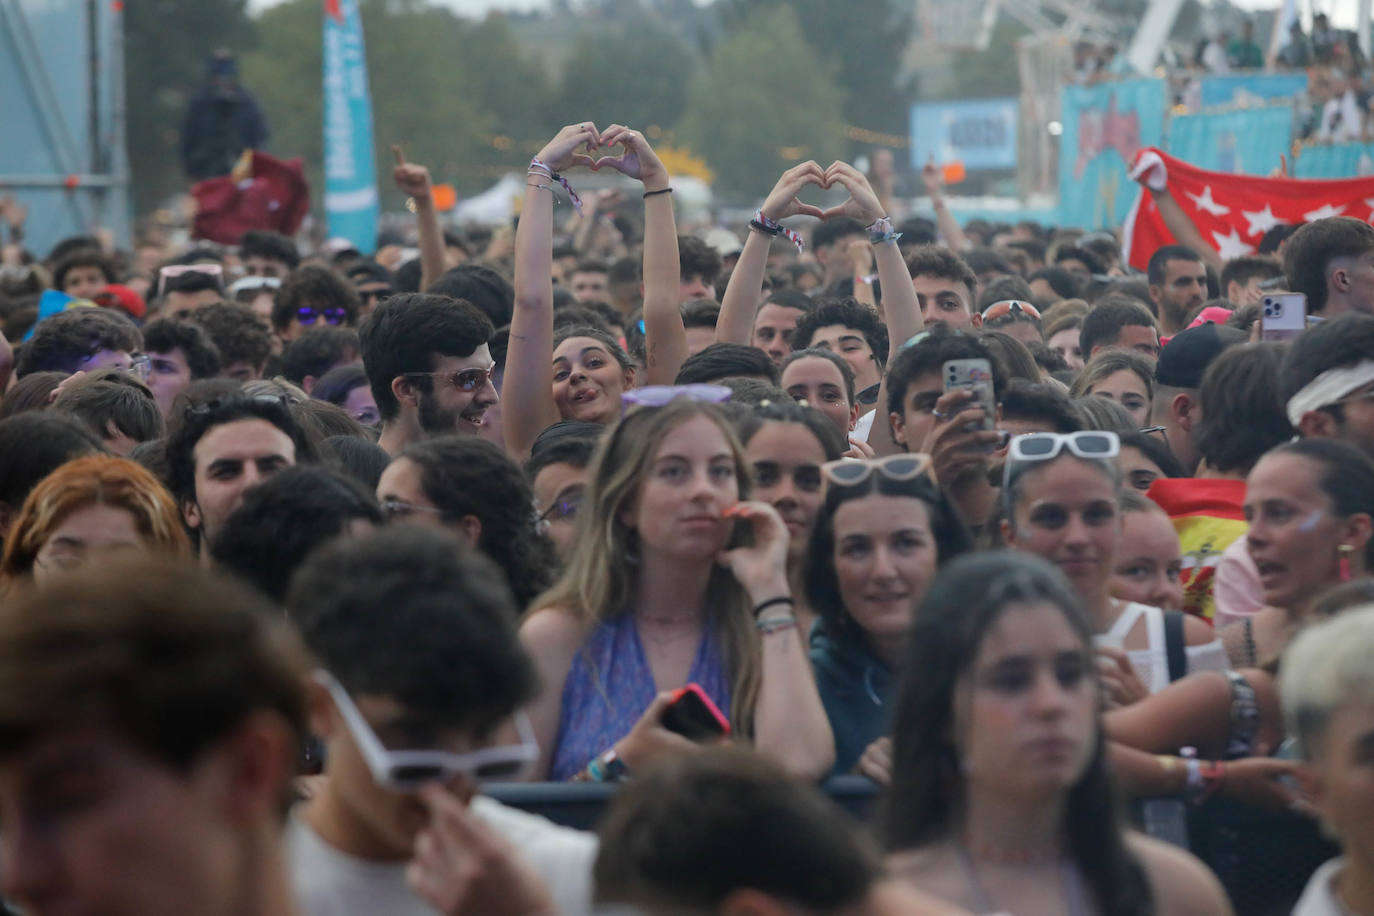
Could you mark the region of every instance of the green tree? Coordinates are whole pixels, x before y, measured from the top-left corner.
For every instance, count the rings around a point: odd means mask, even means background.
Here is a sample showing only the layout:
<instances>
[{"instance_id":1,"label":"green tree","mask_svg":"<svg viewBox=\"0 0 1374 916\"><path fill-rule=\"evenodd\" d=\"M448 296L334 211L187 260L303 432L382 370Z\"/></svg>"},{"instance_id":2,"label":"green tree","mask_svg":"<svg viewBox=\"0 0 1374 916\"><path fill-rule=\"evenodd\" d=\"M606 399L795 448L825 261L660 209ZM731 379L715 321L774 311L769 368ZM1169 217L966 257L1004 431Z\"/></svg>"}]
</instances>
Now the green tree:
<instances>
[{"instance_id":1,"label":"green tree","mask_svg":"<svg viewBox=\"0 0 1374 916\"><path fill-rule=\"evenodd\" d=\"M392 163L391 144L401 143L409 160L428 164L436 181L451 181L467 191L483 188L490 182L476 165L489 155L495 118L480 105L477 86L461 54L455 52L465 34L463 22L447 10L410 1L364 0L362 14L373 112L376 168L385 206L396 207L401 201L389 178ZM316 204L323 194L322 81L322 16L319 0L291 0L263 11L258 21L261 45L243 60L245 82L254 87L274 130L272 149L278 156L303 156Z\"/></svg>"},{"instance_id":2,"label":"green tree","mask_svg":"<svg viewBox=\"0 0 1374 916\"><path fill-rule=\"evenodd\" d=\"M218 47L241 52L253 45L255 31L246 11L247 0L141 0L127 4L123 14L125 49L125 90L127 102L127 145L131 168L136 213L144 213L160 205L168 196L186 189L179 156L180 128L189 99L204 80L207 56Z\"/></svg>"},{"instance_id":3,"label":"green tree","mask_svg":"<svg viewBox=\"0 0 1374 916\"><path fill-rule=\"evenodd\" d=\"M909 107L915 97L912 84L903 78L904 58L913 28L912 10L916 4L877 0L731 0L722 9L728 35L757 10L784 7L794 10L806 40L823 62L833 67L843 94L843 114L850 123L870 130L905 135L909 126Z\"/></svg>"},{"instance_id":4,"label":"green tree","mask_svg":"<svg viewBox=\"0 0 1374 916\"><path fill-rule=\"evenodd\" d=\"M767 193L783 170L799 160L815 159L824 166L843 153L842 91L837 87L831 68L818 58L803 36L796 12L786 5L755 11L718 46L708 71L693 85L679 134L695 152L704 156L717 175L716 189L749 201Z\"/></svg>"},{"instance_id":5,"label":"green tree","mask_svg":"<svg viewBox=\"0 0 1374 916\"><path fill-rule=\"evenodd\" d=\"M698 64L693 53L675 37L654 27L629 29L611 27L603 31L582 34L562 71L556 106L558 125L585 119L603 127L616 122L639 129L655 124L666 127L676 123L686 109L688 87Z\"/></svg>"}]
</instances>

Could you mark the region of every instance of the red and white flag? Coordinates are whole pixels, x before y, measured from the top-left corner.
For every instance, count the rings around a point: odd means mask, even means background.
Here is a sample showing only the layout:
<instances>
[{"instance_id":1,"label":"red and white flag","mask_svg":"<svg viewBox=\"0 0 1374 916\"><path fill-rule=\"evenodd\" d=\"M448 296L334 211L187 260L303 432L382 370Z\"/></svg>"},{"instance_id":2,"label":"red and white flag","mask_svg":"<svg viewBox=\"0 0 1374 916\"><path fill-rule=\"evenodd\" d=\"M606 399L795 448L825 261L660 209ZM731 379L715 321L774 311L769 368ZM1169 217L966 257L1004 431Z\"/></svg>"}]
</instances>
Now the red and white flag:
<instances>
[{"instance_id":1,"label":"red and white flag","mask_svg":"<svg viewBox=\"0 0 1374 916\"><path fill-rule=\"evenodd\" d=\"M1299 224L1333 216L1347 216L1374 223L1374 177L1328 180L1306 180L1252 176L1202 170L1150 146L1139 151L1131 166L1130 177L1143 185L1123 227L1123 256L1131 266L1144 270L1153 251L1177 240L1169 232L1148 189L1162 190L1165 186L1202 236L1225 260L1256 253L1261 239L1268 230L1282 224Z\"/></svg>"}]
</instances>

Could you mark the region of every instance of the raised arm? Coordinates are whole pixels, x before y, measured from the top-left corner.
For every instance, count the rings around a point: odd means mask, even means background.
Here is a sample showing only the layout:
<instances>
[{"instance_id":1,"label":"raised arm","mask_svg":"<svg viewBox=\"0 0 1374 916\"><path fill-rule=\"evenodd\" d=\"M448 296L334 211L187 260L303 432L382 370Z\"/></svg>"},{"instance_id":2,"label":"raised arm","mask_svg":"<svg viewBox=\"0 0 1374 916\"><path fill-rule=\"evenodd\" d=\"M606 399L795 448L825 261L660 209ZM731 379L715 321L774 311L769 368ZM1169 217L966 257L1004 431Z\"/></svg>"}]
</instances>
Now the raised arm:
<instances>
[{"instance_id":1,"label":"raised arm","mask_svg":"<svg viewBox=\"0 0 1374 916\"><path fill-rule=\"evenodd\" d=\"M442 232L432 197L431 179L427 167L414 163L408 163L400 145L392 145L395 164L393 177L398 189L407 194L413 201L417 218L421 266L420 291L426 291L445 272L445 250Z\"/></svg>"},{"instance_id":2,"label":"raised arm","mask_svg":"<svg viewBox=\"0 0 1374 916\"><path fill-rule=\"evenodd\" d=\"M933 158L922 168L921 177L936 214L938 228L948 248L957 253L968 250L972 246L948 207L943 191L943 177Z\"/></svg>"},{"instance_id":3,"label":"raised arm","mask_svg":"<svg viewBox=\"0 0 1374 916\"><path fill-rule=\"evenodd\" d=\"M1209 266L1219 272L1225 264L1216 249L1206 242L1192 220L1182 209L1167 187L1160 190L1149 189L1163 221L1177 242L1192 250Z\"/></svg>"},{"instance_id":4,"label":"raised arm","mask_svg":"<svg viewBox=\"0 0 1374 916\"><path fill-rule=\"evenodd\" d=\"M621 125L612 125L601 136L601 147L620 145L624 151L620 156L604 158L596 162L595 169L612 168L643 183L645 211L643 259L644 300L643 311L648 385L671 385L687 355L687 340L679 307L680 263L670 179L666 169L641 133Z\"/></svg>"},{"instance_id":5,"label":"raised arm","mask_svg":"<svg viewBox=\"0 0 1374 916\"><path fill-rule=\"evenodd\" d=\"M773 236L752 226L724 293L716 329L716 341L746 345L751 344L753 327L766 269L769 248ZM825 187L825 174L817 163L809 160L785 172L760 208L760 212L766 219L775 223L786 217L796 215L823 216L819 208L800 202L796 196L809 184Z\"/></svg>"},{"instance_id":6,"label":"raised arm","mask_svg":"<svg viewBox=\"0 0 1374 916\"><path fill-rule=\"evenodd\" d=\"M896 358L902 344L923 329L923 318L911 278L897 243L896 236L865 176L851 165L836 161L826 171L828 182L841 184L852 195L844 203L825 212L826 219L838 216L852 217L870 228L874 260L883 295L883 314L889 335L889 368ZM870 431L869 444L878 455L891 454L902 450L892 437L890 427L886 421L887 385L885 371L876 409L880 411Z\"/></svg>"},{"instance_id":7,"label":"raised arm","mask_svg":"<svg viewBox=\"0 0 1374 916\"><path fill-rule=\"evenodd\" d=\"M524 459L539 432L560 418L552 397L553 299L551 266L555 182L545 170L559 171L591 161L585 156L575 156L573 151L584 144L595 148L600 138L595 126L589 122L565 127L535 157L546 169L532 166L527 176L525 197L516 234L513 314L502 394L502 416L507 451L518 459Z\"/></svg>"}]
</instances>

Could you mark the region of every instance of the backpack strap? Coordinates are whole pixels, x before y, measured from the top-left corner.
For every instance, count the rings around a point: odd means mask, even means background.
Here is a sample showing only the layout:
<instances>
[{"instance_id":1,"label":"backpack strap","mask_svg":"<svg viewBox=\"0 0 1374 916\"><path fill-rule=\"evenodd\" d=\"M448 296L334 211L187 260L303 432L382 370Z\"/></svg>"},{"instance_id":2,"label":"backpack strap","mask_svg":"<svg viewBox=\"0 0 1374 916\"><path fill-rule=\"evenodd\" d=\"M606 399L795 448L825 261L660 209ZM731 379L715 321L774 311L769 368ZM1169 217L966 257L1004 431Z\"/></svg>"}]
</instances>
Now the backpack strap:
<instances>
[{"instance_id":1,"label":"backpack strap","mask_svg":"<svg viewBox=\"0 0 1374 916\"><path fill-rule=\"evenodd\" d=\"M1164 613L1165 646L1169 679L1171 683L1184 677L1188 672L1184 630L1184 612L1169 611Z\"/></svg>"}]
</instances>

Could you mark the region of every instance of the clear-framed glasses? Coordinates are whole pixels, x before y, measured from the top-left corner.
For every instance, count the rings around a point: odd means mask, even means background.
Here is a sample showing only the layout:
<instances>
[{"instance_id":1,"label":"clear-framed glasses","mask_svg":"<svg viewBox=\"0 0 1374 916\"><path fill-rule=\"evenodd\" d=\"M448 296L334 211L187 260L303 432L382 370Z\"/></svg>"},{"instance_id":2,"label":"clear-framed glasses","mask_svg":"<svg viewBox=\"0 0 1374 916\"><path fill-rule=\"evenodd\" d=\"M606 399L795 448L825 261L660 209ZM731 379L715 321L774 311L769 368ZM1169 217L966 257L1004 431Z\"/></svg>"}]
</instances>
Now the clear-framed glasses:
<instances>
[{"instance_id":1,"label":"clear-framed glasses","mask_svg":"<svg viewBox=\"0 0 1374 916\"><path fill-rule=\"evenodd\" d=\"M824 478L821 466L814 464L802 464L794 466L786 471L780 463L775 461L761 460L753 463L754 480L756 487L769 488L779 485L786 473L790 473L793 484L798 491L808 493L818 492L822 487Z\"/></svg>"},{"instance_id":2,"label":"clear-framed glasses","mask_svg":"<svg viewBox=\"0 0 1374 916\"><path fill-rule=\"evenodd\" d=\"M892 481L911 480L929 472L932 462L930 455L923 453L909 453L870 459L841 459L829 462L821 467L822 474L833 484L841 486L852 486L865 482L875 471Z\"/></svg>"},{"instance_id":3,"label":"clear-framed glasses","mask_svg":"<svg viewBox=\"0 0 1374 916\"><path fill-rule=\"evenodd\" d=\"M442 515L444 510L434 507L416 505L394 497L388 497L380 501L380 508L384 518L388 522L403 520L419 512L427 512Z\"/></svg>"},{"instance_id":4,"label":"clear-framed glasses","mask_svg":"<svg viewBox=\"0 0 1374 916\"><path fill-rule=\"evenodd\" d=\"M126 369L120 367L122 371L126 371L130 374L144 382L148 380L151 374L151 358L142 354L137 354L132 357L130 366Z\"/></svg>"},{"instance_id":5,"label":"clear-framed glasses","mask_svg":"<svg viewBox=\"0 0 1374 916\"><path fill-rule=\"evenodd\" d=\"M514 719L521 743L460 753L431 749L413 749L391 750L385 747L341 683L327 671L318 668L312 676L328 690L377 785L397 792L414 792L428 782L446 782L459 775L481 782L513 781L519 778L538 757L538 746L531 724L523 712L516 713Z\"/></svg>"},{"instance_id":6,"label":"clear-framed glasses","mask_svg":"<svg viewBox=\"0 0 1374 916\"><path fill-rule=\"evenodd\" d=\"M462 393L472 393L478 391L493 379L496 368L495 364L486 368L473 367L457 370L441 372L408 372L403 374L407 377L412 378L425 377L439 379L444 384Z\"/></svg>"},{"instance_id":7,"label":"clear-framed glasses","mask_svg":"<svg viewBox=\"0 0 1374 916\"><path fill-rule=\"evenodd\" d=\"M690 384L677 386L647 386L630 390L623 393L621 398L623 410L636 406L643 407L662 407L679 398L708 403L723 403L729 400L734 392L727 386L703 384Z\"/></svg>"},{"instance_id":8,"label":"clear-framed glasses","mask_svg":"<svg viewBox=\"0 0 1374 916\"><path fill-rule=\"evenodd\" d=\"M336 326L345 322L347 318L347 311L343 308L328 308L318 309L311 307L299 307L296 316L300 324L307 327L313 326L322 318L327 325Z\"/></svg>"}]
</instances>

